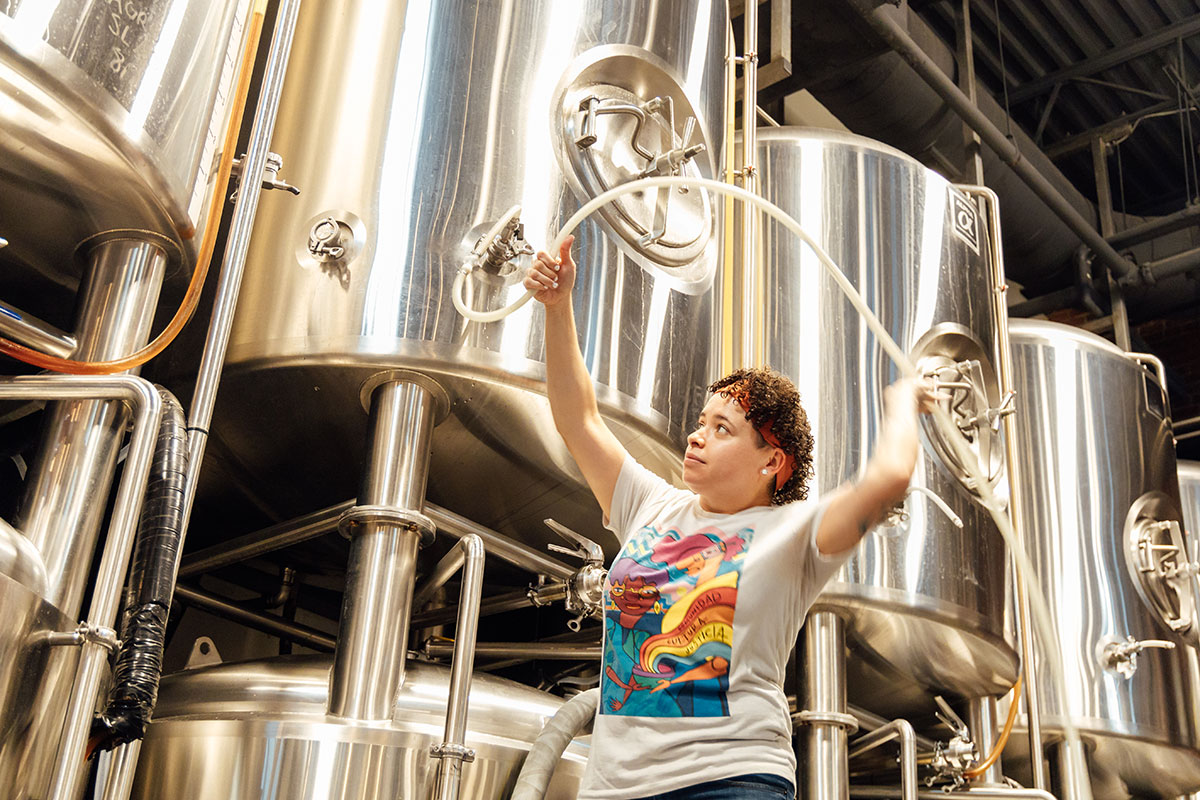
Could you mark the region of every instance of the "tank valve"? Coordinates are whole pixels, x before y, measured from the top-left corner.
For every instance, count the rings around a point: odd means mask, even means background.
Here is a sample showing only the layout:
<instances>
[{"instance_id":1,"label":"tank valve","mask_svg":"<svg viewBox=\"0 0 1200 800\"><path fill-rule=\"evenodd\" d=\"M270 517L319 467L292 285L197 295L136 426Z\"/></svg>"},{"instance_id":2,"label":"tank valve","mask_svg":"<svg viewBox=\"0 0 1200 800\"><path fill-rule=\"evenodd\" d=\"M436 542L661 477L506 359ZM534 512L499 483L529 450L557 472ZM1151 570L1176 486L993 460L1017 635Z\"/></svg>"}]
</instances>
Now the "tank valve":
<instances>
[{"instance_id":1,"label":"tank valve","mask_svg":"<svg viewBox=\"0 0 1200 800\"><path fill-rule=\"evenodd\" d=\"M961 519L942 498L928 488L919 486L910 486L906 492L902 501L888 511L882 524L891 527L895 527L908 521L909 515L905 507L906 501L912 494L917 493L924 495L958 528L963 528L963 523Z\"/></svg>"},{"instance_id":2,"label":"tank valve","mask_svg":"<svg viewBox=\"0 0 1200 800\"><path fill-rule=\"evenodd\" d=\"M1135 640L1133 636L1127 636L1124 641L1111 638L1101 641L1101 647L1100 660L1105 669L1115 671L1127 679L1131 678L1137 669L1137 658L1141 651L1147 648L1155 648L1167 650L1175 649L1175 643L1167 640Z\"/></svg>"},{"instance_id":3,"label":"tank valve","mask_svg":"<svg viewBox=\"0 0 1200 800\"><path fill-rule=\"evenodd\" d=\"M264 190L282 190L294 195L300 195L300 188L278 179L278 173L283 167L283 157L273 152L267 153L261 185ZM236 177L240 176L244 157L233 160L231 176ZM230 202L236 202L239 189L235 189L230 196Z\"/></svg>"},{"instance_id":4,"label":"tank valve","mask_svg":"<svg viewBox=\"0 0 1200 800\"><path fill-rule=\"evenodd\" d=\"M934 700L940 710L934 714L953 734L951 739L944 743L940 741L936 742L934 755L930 765L936 772L925 780L929 787L944 781L951 781L956 788L967 784L964 773L980 760L978 749L971 738L968 726L953 710L941 696L935 696Z\"/></svg>"},{"instance_id":5,"label":"tank valve","mask_svg":"<svg viewBox=\"0 0 1200 800\"><path fill-rule=\"evenodd\" d=\"M550 550L584 560L584 566L567 580L566 610L576 616L567 623L569 629L575 632L580 630L584 618L601 614L603 602L603 587L608 573L603 567L604 556L602 548L595 542L569 529L552 519L545 519L545 524L573 546L567 547L552 543L547 546Z\"/></svg>"}]
</instances>

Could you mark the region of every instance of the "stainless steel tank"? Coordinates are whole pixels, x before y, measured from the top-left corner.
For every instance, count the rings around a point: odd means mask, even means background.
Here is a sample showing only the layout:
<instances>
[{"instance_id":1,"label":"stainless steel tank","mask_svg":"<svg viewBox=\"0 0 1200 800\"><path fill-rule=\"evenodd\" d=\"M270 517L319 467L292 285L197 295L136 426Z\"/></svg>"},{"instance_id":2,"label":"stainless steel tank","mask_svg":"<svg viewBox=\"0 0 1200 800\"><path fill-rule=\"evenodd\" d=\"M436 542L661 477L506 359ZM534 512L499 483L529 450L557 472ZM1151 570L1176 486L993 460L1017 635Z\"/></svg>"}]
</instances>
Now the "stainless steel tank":
<instances>
[{"instance_id":1,"label":"stainless steel tank","mask_svg":"<svg viewBox=\"0 0 1200 800\"><path fill-rule=\"evenodd\" d=\"M1057 628L1056 644L1065 668L1065 695L1053 684L1040 639L1037 668L1043 737L1054 759L1064 717L1070 717L1084 738L1094 797L1177 796L1200 788L1200 751L1197 747L1195 649L1200 629L1193 537L1182 532L1174 447L1164 381L1153 364L1083 330L1048 322L1015 320L1010 327L1015 387L1020 399L1017 424L1025 515L1018 523ZM1022 767L1024 737L1015 733L1005 753L1005 770Z\"/></svg>"},{"instance_id":2,"label":"stainless steel tank","mask_svg":"<svg viewBox=\"0 0 1200 800\"><path fill-rule=\"evenodd\" d=\"M437 762L429 755L430 746L441 744L449 670L413 662L389 723L347 723L326 715L330 665L329 657L297 657L210 667L177 673L164 679L155 713L141 750L132 798L220 798L224 800L255 800L266 797L312 800L333 797L349 800L431 797ZM513 788L524 756L544 724L561 703L557 698L521 685L483 675L474 676L466 746L476 751L475 761L463 765L462 798L506 798ZM576 796L587 753L586 743L570 744L549 785L548 800L567 800Z\"/></svg>"},{"instance_id":3,"label":"stainless steel tank","mask_svg":"<svg viewBox=\"0 0 1200 800\"><path fill-rule=\"evenodd\" d=\"M70 688L79 654L77 647L52 647L47 637L48 633L72 630L77 623L44 599L47 581L45 567L35 547L15 529L0 520L0 607L4 615L4 624L0 626L0 740L0 784L9 798L46 797L62 724L62 707Z\"/></svg>"},{"instance_id":4,"label":"stainless steel tank","mask_svg":"<svg viewBox=\"0 0 1200 800\"><path fill-rule=\"evenodd\" d=\"M450 303L453 280L479 238L514 204L520 204L524 243L543 248L571 213L602 190L636 178L669 149L705 147L679 168L685 174L711 177L721 149L725 3L672 0L647 4L638 0L429 2L362 1L303 5L289 69L273 145L285 158L300 197L262 197L213 428L222 463L210 476L236 476L285 517L353 496L366 418L358 396L366 377L399 366L436 378L451 396L451 416L436 429L428 499L505 533L538 537L545 517L598 532L600 514L552 424L544 393L543 316L536 303L495 324L467 323ZM709 293L718 250L713 204L704 192L674 192L626 198L580 227L575 252L582 269L574 296L581 344L606 419L635 455L663 474L677 474L685 424L694 416L708 372ZM467 279L468 301L480 309L501 306L518 296L525 255Z\"/></svg>"},{"instance_id":5,"label":"stainless steel tank","mask_svg":"<svg viewBox=\"0 0 1200 800\"><path fill-rule=\"evenodd\" d=\"M995 374L996 296L984 223L973 199L910 157L872 140L824 131L778 128L760 130L757 152L764 196L796 218L842 269L890 333L922 371L935 376L954 397L951 410L1000 491L1005 487L1001 442L987 415L1001 405ZM847 639L859 654L849 660L850 701L887 715L899 715L928 704L928 690L971 698L1003 693L1016 679L1018 659L1003 630L1008 568L1005 544L939 436L927 426L913 484L938 495L964 523L960 529L926 494L911 494L901 517L867 535L850 561L826 588L813 610L832 610L845 621ZM880 427L883 389L899 376L895 367L809 248L780 226L767 221L762 236L763 285L769 287L761 301L766 361L796 381L815 439L815 477L809 495L816 498L861 475Z\"/></svg>"},{"instance_id":6,"label":"stainless steel tank","mask_svg":"<svg viewBox=\"0 0 1200 800\"><path fill-rule=\"evenodd\" d=\"M1194 535L1200 533L1200 462L1180 460L1176 463L1184 526L1187 532Z\"/></svg>"},{"instance_id":7,"label":"stainless steel tank","mask_svg":"<svg viewBox=\"0 0 1200 800\"><path fill-rule=\"evenodd\" d=\"M83 243L129 232L162 246L184 278L194 260L210 173L215 171L214 150L219 146L249 0L128 0L119 2L4 0L0 4L0 194L0 236L9 242L0 252L3 299L64 328L70 321L71 303L63 298L77 287L81 271L76 263Z\"/></svg>"}]
</instances>

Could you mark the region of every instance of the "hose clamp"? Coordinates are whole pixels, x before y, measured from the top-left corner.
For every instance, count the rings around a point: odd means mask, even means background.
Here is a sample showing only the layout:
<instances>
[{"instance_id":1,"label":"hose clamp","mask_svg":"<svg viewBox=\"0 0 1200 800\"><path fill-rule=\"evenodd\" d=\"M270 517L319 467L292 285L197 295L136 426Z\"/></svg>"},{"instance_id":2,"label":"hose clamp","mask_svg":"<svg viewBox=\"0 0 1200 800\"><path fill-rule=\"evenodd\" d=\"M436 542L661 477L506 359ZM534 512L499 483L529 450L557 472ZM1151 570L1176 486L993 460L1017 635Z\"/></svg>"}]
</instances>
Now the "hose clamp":
<instances>
[{"instance_id":1,"label":"hose clamp","mask_svg":"<svg viewBox=\"0 0 1200 800\"><path fill-rule=\"evenodd\" d=\"M830 726L846 730L850 734L857 732L859 728L858 721L853 715L835 712L822 712L803 710L792 715L793 725L821 725Z\"/></svg>"},{"instance_id":2,"label":"hose clamp","mask_svg":"<svg viewBox=\"0 0 1200 800\"><path fill-rule=\"evenodd\" d=\"M434 745L430 747L430 757L438 759L454 759L467 763L475 761L475 750L468 748L463 745L446 742L439 745Z\"/></svg>"},{"instance_id":3,"label":"hose clamp","mask_svg":"<svg viewBox=\"0 0 1200 800\"><path fill-rule=\"evenodd\" d=\"M436 536L436 526L430 518L416 511L376 505L361 505L350 508L339 518L338 529L342 536L348 539L355 533L354 527L372 523L392 524L416 532L420 537L420 545L424 547L432 543Z\"/></svg>"}]
</instances>

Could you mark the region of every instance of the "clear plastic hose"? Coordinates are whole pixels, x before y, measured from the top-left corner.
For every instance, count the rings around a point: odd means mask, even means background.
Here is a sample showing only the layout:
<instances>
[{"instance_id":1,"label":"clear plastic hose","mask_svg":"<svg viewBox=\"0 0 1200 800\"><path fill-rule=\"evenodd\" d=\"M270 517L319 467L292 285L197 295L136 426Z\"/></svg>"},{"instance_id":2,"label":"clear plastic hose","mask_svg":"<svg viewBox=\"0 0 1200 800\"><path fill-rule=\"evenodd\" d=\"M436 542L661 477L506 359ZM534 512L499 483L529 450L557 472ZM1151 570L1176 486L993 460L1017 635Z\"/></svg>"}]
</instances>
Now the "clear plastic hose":
<instances>
[{"instance_id":1,"label":"clear plastic hose","mask_svg":"<svg viewBox=\"0 0 1200 800\"><path fill-rule=\"evenodd\" d=\"M808 245L904 376L916 377L917 370L905 353L890 336L882 324L833 260L794 218L766 199L742 188L715 180L687 177L661 176L635 180L599 194L571 216L559 232L548 251L557 252L563 242L587 217L606 204L624 195L662 187L683 187L707 189L718 195L730 196L752 204L796 235ZM1022 543L1018 538L1003 505L996 496L957 427L944 409L935 406L932 417L968 474L978 486L982 502L1009 547L1028 593L1035 626L1043 644L1043 655L1049 664L1052 678L1060 697L1068 697L1063 667L1054 628L1040 583ZM1077 729L1068 715L1063 715L1061 722L1069 753L1081 775L1087 774L1083 748ZM524 296L500 312L488 312L485 318L477 321L497 321L528 302L535 292L527 292ZM473 311L463 316L473 320L482 313Z\"/></svg>"}]
</instances>

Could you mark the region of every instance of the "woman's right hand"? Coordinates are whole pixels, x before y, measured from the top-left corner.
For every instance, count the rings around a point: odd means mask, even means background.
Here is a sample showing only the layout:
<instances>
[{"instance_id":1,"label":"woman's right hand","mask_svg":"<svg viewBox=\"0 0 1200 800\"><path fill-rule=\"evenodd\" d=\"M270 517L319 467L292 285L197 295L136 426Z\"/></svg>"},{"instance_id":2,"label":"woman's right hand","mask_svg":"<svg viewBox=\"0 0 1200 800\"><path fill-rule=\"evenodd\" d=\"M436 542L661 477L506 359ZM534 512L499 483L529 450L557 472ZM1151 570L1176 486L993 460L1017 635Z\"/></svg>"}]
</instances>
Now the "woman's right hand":
<instances>
[{"instance_id":1,"label":"woman's right hand","mask_svg":"<svg viewBox=\"0 0 1200 800\"><path fill-rule=\"evenodd\" d=\"M571 256L570 249L574 241L574 236L568 236L561 246L558 257L553 257L543 251L536 254L523 282L524 288L535 292L534 299L546 306L552 306L569 297L575 280L576 266Z\"/></svg>"}]
</instances>

